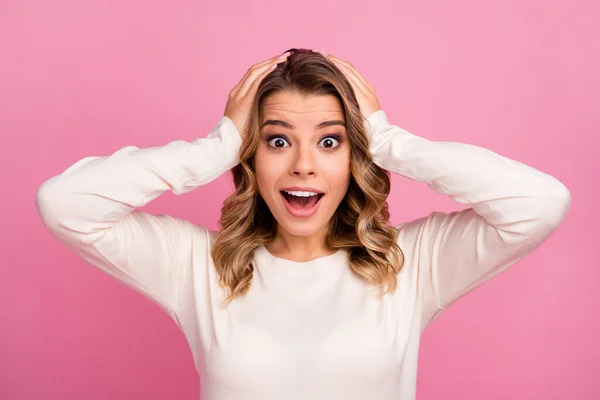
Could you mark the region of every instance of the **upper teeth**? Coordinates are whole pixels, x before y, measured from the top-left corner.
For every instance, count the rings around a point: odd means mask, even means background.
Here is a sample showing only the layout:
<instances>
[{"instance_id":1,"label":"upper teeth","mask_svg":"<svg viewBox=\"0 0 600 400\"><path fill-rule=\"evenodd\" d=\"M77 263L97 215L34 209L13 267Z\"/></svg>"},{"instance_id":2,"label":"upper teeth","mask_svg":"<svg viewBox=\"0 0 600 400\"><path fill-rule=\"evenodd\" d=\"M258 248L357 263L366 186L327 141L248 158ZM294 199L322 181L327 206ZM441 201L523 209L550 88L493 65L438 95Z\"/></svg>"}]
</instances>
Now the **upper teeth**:
<instances>
[{"instance_id":1,"label":"upper teeth","mask_svg":"<svg viewBox=\"0 0 600 400\"><path fill-rule=\"evenodd\" d=\"M294 196L295 196L305 197L314 196L320 193L313 192L299 191L284 191L287 193Z\"/></svg>"}]
</instances>

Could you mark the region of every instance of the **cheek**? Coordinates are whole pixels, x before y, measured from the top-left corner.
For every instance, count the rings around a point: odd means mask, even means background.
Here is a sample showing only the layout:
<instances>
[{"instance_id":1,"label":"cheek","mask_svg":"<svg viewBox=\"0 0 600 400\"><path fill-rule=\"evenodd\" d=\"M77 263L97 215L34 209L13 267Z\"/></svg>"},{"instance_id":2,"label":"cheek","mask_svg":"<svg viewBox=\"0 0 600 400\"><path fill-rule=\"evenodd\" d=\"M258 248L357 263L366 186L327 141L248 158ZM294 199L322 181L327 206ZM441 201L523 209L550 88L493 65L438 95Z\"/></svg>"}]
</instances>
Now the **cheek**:
<instances>
[{"instance_id":1,"label":"cheek","mask_svg":"<svg viewBox=\"0 0 600 400\"><path fill-rule=\"evenodd\" d=\"M348 188L351 176L349 161L349 157L344 156L336 160L331 160L327 168L325 168L327 179L330 185L331 189L339 199L343 198Z\"/></svg>"},{"instance_id":2,"label":"cheek","mask_svg":"<svg viewBox=\"0 0 600 400\"><path fill-rule=\"evenodd\" d=\"M345 193L348 188L350 179L350 173L349 168L344 168L346 169L342 169L335 171L331 171L328 180L332 183L332 188L336 191L343 192L341 197Z\"/></svg>"},{"instance_id":3,"label":"cheek","mask_svg":"<svg viewBox=\"0 0 600 400\"><path fill-rule=\"evenodd\" d=\"M257 151L255 155L255 173L260 194L266 202L273 194L273 190L278 180L278 174L276 168L277 164L261 151Z\"/></svg>"},{"instance_id":4,"label":"cheek","mask_svg":"<svg viewBox=\"0 0 600 400\"><path fill-rule=\"evenodd\" d=\"M264 199L268 194L268 193L264 191L267 186L269 178L268 174L268 170L263 167L261 167L261 165L265 165L259 162L259 160L255 160L257 161L255 171L259 192Z\"/></svg>"}]
</instances>

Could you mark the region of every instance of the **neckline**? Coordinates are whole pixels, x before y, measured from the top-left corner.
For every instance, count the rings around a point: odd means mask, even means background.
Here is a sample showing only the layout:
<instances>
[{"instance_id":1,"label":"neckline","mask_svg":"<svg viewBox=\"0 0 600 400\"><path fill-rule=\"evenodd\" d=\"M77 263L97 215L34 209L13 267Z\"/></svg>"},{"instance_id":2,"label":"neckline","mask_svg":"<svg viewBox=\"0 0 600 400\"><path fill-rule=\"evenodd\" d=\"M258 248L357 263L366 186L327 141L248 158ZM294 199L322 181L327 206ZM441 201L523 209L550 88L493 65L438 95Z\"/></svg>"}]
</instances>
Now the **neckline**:
<instances>
[{"instance_id":1,"label":"neckline","mask_svg":"<svg viewBox=\"0 0 600 400\"><path fill-rule=\"evenodd\" d=\"M347 251L343 249L339 249L334 253L307 261L294 261L278 257L269 252L264 245L261 245L255 249L255 256L258 260L260 264L269 265L275 265L279 268L283 267L286 268L298 270L312 270L318 268L335 268L336 265L344 265L344 262L347 258Z\"/></svg>"}]
</instances>

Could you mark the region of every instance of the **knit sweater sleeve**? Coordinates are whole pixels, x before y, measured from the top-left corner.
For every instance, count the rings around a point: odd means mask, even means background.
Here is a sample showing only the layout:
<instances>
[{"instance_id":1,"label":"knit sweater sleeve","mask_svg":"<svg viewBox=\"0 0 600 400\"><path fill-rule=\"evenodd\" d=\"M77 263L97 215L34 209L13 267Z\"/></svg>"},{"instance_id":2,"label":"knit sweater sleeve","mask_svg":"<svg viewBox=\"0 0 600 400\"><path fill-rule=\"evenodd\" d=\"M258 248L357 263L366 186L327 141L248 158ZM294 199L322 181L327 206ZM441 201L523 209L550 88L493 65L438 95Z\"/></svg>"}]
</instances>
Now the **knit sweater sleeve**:
<instances>
[{"instance_id":1,"label":"knit sweater sleeve","mask_svg":"<svg viewBox=\"0 0 600 400\"><path fill-rule=\"evenodd\" d=\"M36 207L43 222L54 236L86 261L153 301L179 325L177 296L183 266L180 260L191 252L193 226L189 221L161 214L157 216L135 209L147 204L167 190L179 195L186 193L217 178L237 164L241 137L232 121L224 115L206 136L192 141L176 140L161 147L140 148L133 146L124 147L110 155L86 157L73 164L63 172L43 182L36 192ZM209 240L207 229L196 230L194 240ZM195 249L207 249L210 247L199 245ZM200 259L209 259L204 254Z\"/></svg>"},{"instance_id":2,"label":"knit sweater sleeve","mask_svg":"<svg viewBox=\"0 0 600 400\"><path fill-rule=\"evenodd\" d=\"M470 207L449 213L432 212L427 216L395 226L399 231L398 240L417 254L416 260L407 260L416 263L422 303L421 326L422 330L454 302L528 255L547 239L565 218L571 203L570 192L559 180L527 165L474 145L456 142L431 141L413 134L397 126L390 124L384 111L379 109L366 120L365 125L370 141L370 148L375 164L389 171L427 185L436 192L447 195L456 202Z\"/></svg>"}]
</instances>

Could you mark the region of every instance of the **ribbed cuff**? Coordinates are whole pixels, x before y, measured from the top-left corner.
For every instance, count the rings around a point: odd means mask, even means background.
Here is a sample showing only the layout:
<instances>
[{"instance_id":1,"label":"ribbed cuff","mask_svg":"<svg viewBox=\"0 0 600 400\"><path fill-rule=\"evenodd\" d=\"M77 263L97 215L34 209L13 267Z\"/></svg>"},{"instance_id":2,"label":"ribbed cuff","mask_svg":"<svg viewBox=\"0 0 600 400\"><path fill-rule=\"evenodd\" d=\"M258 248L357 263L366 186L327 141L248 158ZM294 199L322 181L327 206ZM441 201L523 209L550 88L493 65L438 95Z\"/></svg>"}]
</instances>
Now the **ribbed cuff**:
<instances>
[{"instance_id":1,"label":"ribbed cuff","mask_svg":"<svg viewBox=\"0 0 600 400\"><path fill-rule=\"evenodd\" d=\"M366 120L364 126L367 133L369 139L372 139L375 134L380 131L384 128L390 125L384 110L380 109L369 116Z\"/></svg>"},{"instance_id":2,"label":"ribbed cuff","mask_svg":"<svg viewBox=\"0 0 600 400\"><path fill-rule=\"evenodd\" d=\"M211 131L211 134L219 134L223 139L226 146L226 153L228 156L229 164L233 166L237 165L239 162L239 152L242 142L242 137L232 120L229 117L223 116L215 125Z\"/></svg>"}]
</instances>

